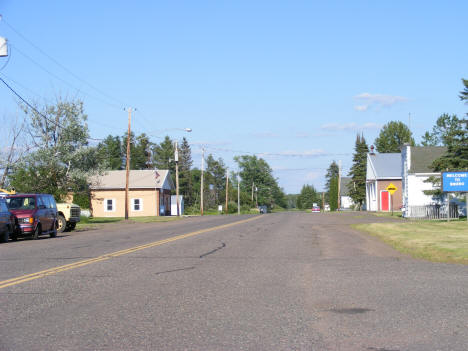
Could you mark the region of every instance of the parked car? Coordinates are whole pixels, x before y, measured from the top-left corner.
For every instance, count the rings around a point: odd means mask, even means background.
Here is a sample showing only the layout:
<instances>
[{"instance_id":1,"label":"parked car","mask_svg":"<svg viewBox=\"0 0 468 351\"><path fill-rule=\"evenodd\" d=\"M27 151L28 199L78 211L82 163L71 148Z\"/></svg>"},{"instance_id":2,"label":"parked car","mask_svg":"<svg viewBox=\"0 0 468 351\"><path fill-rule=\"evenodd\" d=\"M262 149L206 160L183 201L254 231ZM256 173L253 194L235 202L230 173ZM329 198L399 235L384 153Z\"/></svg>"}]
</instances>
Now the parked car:
<instances>
[{"instance_id":1,"label":"parked car","mask_svg":"<svg viewBox=\"0 0 468 351\"><path fill-rule=\"evenodd\" d=\"M0 197L0 242L4 243L8 241L13 232L15 228L15 218L10 212L7 207L6 200L2 197Z\"/></svg>"},{"instance_id":2,"label":"parked car","mask_svg":"<svg viewBox=\"0 0 468 351\"><path fill-rule=\"evenodd\" d=\"M49 234L50 237L56 237L57 233L57 209L54 197L49 194L18 194L6 196L6 201L8 208L12 214L14 214L16 222L16 227L11 239L16 240L18 236L31 236L35 239L44 234Z\"/></svg>"},{"instance_id":3,"label":"parked car","mask_svg":"<svg viewBox=\"0 0 468 351\"><path fill-rule=\"evenodd\" d=\"M311 210L313 212L311 213L320 212L320 206L313 206Z\"/></svg>"},{"instance_id":4,"label":"parked car","mask_svg":"<svg viewBox=\"0 0 468 351\"><path fill-rule=\"evenodd\" d=\"M80 221L81 210L80 206L75 204L65 203L56 203L58 214L57 221L58 225L57 230L60 233L66 231L70 231L76 228L76 223Z\"/></svg>"}]
</instances>

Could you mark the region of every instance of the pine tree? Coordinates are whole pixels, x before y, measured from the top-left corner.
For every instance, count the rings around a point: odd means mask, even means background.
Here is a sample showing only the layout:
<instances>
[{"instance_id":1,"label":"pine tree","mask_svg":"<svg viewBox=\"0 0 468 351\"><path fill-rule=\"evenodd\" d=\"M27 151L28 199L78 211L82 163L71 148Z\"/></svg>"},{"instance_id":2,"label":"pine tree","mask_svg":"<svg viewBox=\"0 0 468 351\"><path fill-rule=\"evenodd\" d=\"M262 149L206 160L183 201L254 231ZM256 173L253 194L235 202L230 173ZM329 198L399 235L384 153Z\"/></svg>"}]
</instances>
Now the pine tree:
<instances>
[{"instance_id":1,"label":"pine tree","mask_svg":"<svg viewBox=\"0 0 468 351\"><path fill-rule=\"evenodd\" d=\"M329 203L331 212L332 211L336 211L338 207L338 176L333 176L330 180L329 198Z\"/></svg>"},{"instance_id":2,"label":"pine tree","mask_svg":"<svg viewBox=\"0 0 468 351\"><path fill-rule=\"evenodd\" d=\"M356 139L355 146L355 152L353 156L353 164L350 171L348 175L351 176L352 180L349 184L349 190L350 196L354 202L354 203L359 204L359 208L361 209L366 197L366 177L367 155L369 151L367 144L363 135L358 134Z\"/></svg>"},{"instance_id":3,"label":"pine tree","mask_svg":"<svg viewBox=\"0 0 468 351\"><path fill-rule=\"evenodd\" d=\"M179 150L179 180L180 192L184 197L186 205L188 206L192 205L193 201L193 193L191 169L193 163L192 159L190 146L186 138L184 137L180 145Z\"/></svg>"},{"instance_id":4,"label":"pine tree","mask_svg":"<svg viewBox=\"0 0 468 351\"><path fill-rule=\"evenodd\" d=\"M104 165L105 168L112 170L119 170L123 169L123 152L122 145L120 137L116 136L108 135L103 141L98 144L97 149L98 154L100 162Z\"/></svg>"},{"instance_id":5,"label":"pine tree","mask_svg":"<svg viewBox=\"0 0 468 351\"><path fill-rule=\"evenodd\" d=\"M338 164L334 161L332 161L332 162L327 170L327 172L325 176L326 180L325 188L326 190L325 197L325 201L329 203L330 197L330 189L331 181L334 177L338 177L339 173L339 168Z\"/></svg>"},{"instance_id":6,"label":"pine tree","mask_svg":"<svg viewBox=\"0 0 468 351\"><path fill-rule=\"evenodd\" d=\"M320 199L320 196L313 185L303 185L301 192L297 198L297 207L301 209L309 209L313 207L313 203L318 203Z\"/></svg>"}]
</instances>

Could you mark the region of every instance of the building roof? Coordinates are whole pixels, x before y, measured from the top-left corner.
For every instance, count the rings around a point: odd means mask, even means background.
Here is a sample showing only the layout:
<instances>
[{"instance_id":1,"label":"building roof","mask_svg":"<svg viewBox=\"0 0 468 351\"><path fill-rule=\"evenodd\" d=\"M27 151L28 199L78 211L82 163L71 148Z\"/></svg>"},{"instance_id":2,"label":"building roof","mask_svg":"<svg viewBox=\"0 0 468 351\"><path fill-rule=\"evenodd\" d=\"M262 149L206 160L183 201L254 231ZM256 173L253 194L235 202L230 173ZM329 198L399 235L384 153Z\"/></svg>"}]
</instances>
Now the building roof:
<instances>
[{"instance_id":1,"label":"building roof","mask_svg":"<svg viewBox=\"0 0 468 351\"><path fill-rule=\"evenodd\" d=\"M367 179L401 179L402 169L401 153L369 153L367 160Z\"/></svg>"},{"instance_id":2,"label":"building roof","mask_svg":"<svg viewBox=\"0 0 468 351\"><path fill-rule=\"evenodd\" d=\"M410 148L411 155L410 168L409 173L434 173L432 166L433 161L444 155L447 151L447 147L439 146L416 146Z\"/></svg>"},{"instance_id":3,"label":"building roof","mask_svg":"<svg viewBox=\"0 0 468 351\"><path fill-rule=\"evenodd\" d=\"M141 189L148 188L153 189L158 188L173 189L174 186L168 170L131 170L129 174L129 189ZM90 180L90 188L95 190L118 189L125 189L126 181L126 170L114 170L112 171L106 171L103 175L93 176Z\"/></svg>"},{"instance_id":4,"label":"building roof","mask_svg":"<svg viewBox=\"0 0 468 351\"><path fill-rule=\"evenodd\" d=\"M348 185L351 183L352 179L351 177L341 177L340 192L340 196L349 196L349 190Z\"/></svg>"}]
</instances>

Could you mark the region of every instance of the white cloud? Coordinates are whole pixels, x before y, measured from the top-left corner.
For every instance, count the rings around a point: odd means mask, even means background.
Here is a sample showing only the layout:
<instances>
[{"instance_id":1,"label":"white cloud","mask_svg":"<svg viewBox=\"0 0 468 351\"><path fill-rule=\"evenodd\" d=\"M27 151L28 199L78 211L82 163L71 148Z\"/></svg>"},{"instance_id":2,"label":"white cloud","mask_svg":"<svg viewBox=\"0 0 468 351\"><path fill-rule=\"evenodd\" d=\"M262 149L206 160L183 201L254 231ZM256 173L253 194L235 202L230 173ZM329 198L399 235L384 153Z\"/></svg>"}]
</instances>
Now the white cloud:
<instances>
[{"instance_id":1,"label":"white cloud","mask_svg":"<svg viewBox=\"0 0 468 351\"><path fill-rule=\"evenodd\" d=\"M369 105L358 105L354 107L355 110L360 111L366 111L369 107Z\"/></svg>"},{"instance_id":2,"label":"white cloud","mask_svg":"<svg viewBox=\"0 0 468 351\"><path fill-rule=\"evenodd\" d=\"M276 138L280 136L281 135L268 131L264 131L266 132L260 132L252 133L251 135L258 138Z\"/></svg>"},{"instance_id":3,"label":"white cloud","mask_svg":"<svg viewBox=\"0 0 468 351\"><path fill-rule=\"evenodd\" d=\"M325 124L321 126L321 129L329 131L359 131L371 129L378 129L382 126L381 125L376 123L370 122L362 124L361 125L354 122L350 122L352 123L331 123Z\"/></svg>"},{"instance_id":4,"label":"white cloud","mask_svg":"<svg viewBox=\"0 0 468 351\"><path fill-rule=\"evenodd\" d=\"M384 107L389 107L398 103L404 102L408 101L408 98L401 96L396 96L380 94L362 93L353 97L357 100L364 102L364 105L357 105L353 108L358 111L367 111L371 106Z\"/></svg>"}]
</instances>

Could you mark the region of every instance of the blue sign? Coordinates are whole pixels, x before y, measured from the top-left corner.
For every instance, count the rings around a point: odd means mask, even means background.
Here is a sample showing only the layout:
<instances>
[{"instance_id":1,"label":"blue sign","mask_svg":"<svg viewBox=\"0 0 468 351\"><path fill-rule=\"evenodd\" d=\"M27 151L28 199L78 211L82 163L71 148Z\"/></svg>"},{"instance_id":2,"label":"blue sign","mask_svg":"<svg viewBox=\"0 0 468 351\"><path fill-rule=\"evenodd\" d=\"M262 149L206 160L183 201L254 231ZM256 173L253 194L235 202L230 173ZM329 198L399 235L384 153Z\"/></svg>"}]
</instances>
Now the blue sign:
<instances>
[{"instance_id":1,"label":"blue sign","mask_svg":"<svg viewBox=\"0 0 468 351\"><path fill-rule=\"evenodd\" d=\"M442 172L442 192L468 192L468 171L461 171L457 172Z\"/></svg>"}]
</instances>

